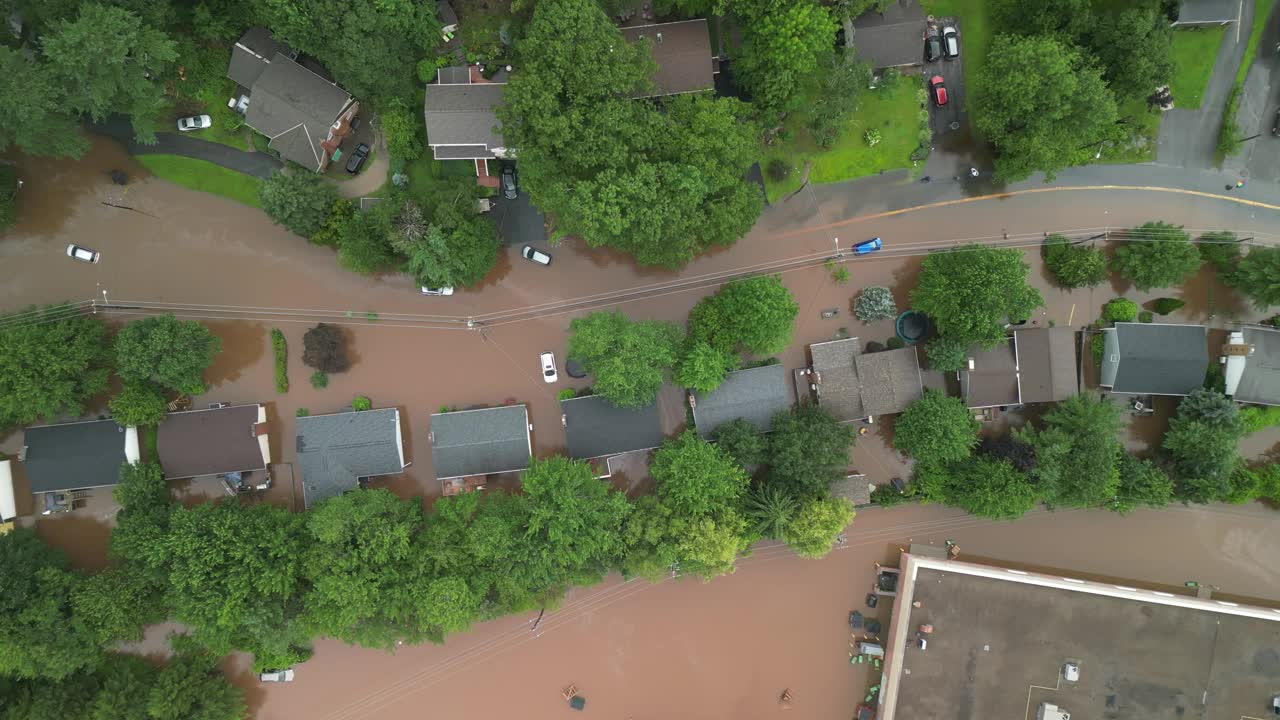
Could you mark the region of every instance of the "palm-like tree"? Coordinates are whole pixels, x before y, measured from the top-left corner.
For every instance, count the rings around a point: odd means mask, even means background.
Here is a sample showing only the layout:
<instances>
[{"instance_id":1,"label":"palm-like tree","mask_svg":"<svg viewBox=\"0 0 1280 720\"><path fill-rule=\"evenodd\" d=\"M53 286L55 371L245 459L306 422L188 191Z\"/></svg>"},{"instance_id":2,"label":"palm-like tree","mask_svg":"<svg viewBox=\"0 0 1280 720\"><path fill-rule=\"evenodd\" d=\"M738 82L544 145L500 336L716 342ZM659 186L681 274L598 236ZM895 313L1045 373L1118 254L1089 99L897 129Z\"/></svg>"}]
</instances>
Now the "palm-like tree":
<instances>
[{"instance_id":1,"label":"palm-like tree","mask_svg":"<svg viewBox=\"0 0 1280 720\"><path fill-rule=\"evenodd\" d=\"M749 492L746 501L747 511L754 523L754 531L766 537L779 538L784 528L794 516L798 508L797 500L779 488L765 486L753 489Z\"/></svg>"}]
</instances>

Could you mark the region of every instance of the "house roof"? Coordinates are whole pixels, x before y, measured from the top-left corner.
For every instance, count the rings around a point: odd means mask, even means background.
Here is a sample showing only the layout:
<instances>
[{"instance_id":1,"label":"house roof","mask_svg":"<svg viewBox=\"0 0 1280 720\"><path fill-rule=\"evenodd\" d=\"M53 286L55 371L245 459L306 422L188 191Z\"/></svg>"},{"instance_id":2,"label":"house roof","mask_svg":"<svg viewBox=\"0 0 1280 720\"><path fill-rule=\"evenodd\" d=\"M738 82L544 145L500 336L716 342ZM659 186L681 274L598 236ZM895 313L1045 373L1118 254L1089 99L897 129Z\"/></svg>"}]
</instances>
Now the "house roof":
<instances>
[{"instance_id":1,"label":"house roof","mask_svg":"<svg viewBox=\"0 0 1280 720\"><path fill-rule=\"evenodd\" d=\"M126 450L127 430L112 419L32 427L24 430L24 464L31 491L37 493L84 488L111 486L118 483L121 465L127 461Z\"/></svg>"},{"instance_id":2,"label":"house roof","mask_svg":"<svg viewBox=\"0 0 1280 720\"><path fill-rule=\"evenodd\" d=\"M288 45L273 38L269 30L261 26L255 26L246 31L233 48L226 76L244 88L251 88L276 55L281 54L288 57L295 53Z\"/></svg>"},{"instance_id":3,"label":"house roof","mask_svg":"<svg viewBox=\"0 0 1280 720\"><path fill-rule=\"evenodd\" d=\"M660 415L656 403L642 408L619 408L600 396L594 395L564 400L560 403L564 419L569 457L583 459L602 457L658 447L663 441Z\"/></svg>"},{"instance_id":4,"label":"house roof","mask_svg":"<svg viewBox=\"0 0 1280 720\"><path fill-rule=\"evenodd\" d=\"M319 169L324 153L321 144L327 139L332 125L352 102L352 95L278 52L253 84L245 123L270 139L269 147L277 151L286 159L312 169Z\"/></svg>"},{"instance_id":5,"label":"house roof","mask_svg":"<svg viewBox=\"0 0 1280 720\"><path fill-rule=\"evenodd\" d=\"M527 470L532 452L527 409L525 405L508 406L432 414L430 435L434 468L439 479Z\"/></svg>"},{"instance_id":6,"label":"house roof","mask_svg":"<svg viewBox=\"0 0 1280 720\"><path fill-rule=\"evenodd\" d=\"M967 356L973 367L961 372L961 390L967 406L971 408L980 408L1020 404L1019 371L1014 339L1010 337L1003 339L992 349L971 348Z\"/></svg>"},{"instance_id":7,"label":"house roof","mask_svg":"<svg viewBox=\"0 0 1280 720\"><path fill-rule=\"evenodd\" d=\"M865 506L870 504L872 487L865 474L853 474L832 483L830 490L831 497L842 497L848 499L857 507Z\"/></svg>"},{"instance_id":8,"label":"house roof","mask_svg":"<svg viewBox=\"0 0 1280 720\"><path fill-rule=\"evenodd\" d=\"M448 0L437 0L436 4L437 12L437 18L440 23L441 27L457 26L458 22L458 17Z\"/></svg>"},{"instance_id":9,"label":"house roof","mask_svg":"<svg viewBox=\"0 0 1280 720\"><path fill-rule=\"evenodd\" d=\"M261 444L266 432L265 409L259 404L168 413L158 426L157 447L161 465L167 479L176 479L264 469L266 462Z\"/></svg>"},{"instance_id":10,"label":"house roof","mask_svg":"<svg viewBox=\"0 0 1280 720\"><path fill-rule=\"evenodd\" d=\"M396 407L296 418L296 453L302 471L304 504L309 507L322 500L355 489L360 478L399 473L405 466L399 411Z\"/></svg>"},{"instance_id":11,"label":"house roof","mask_svg":"<svg viewBox=\"0 0 1280 720\"><path fill-rule=\"evenodd\" d=\"M501 105L505 83L470 83L467 68L445 68L438 71L437 82L426 86L424 104L424 115L428 143L436 154L436 159L488 159L497 157L494 150L505 146L499 129L500 123L495 110Z\"/></svg>"},{"instance_id":12,"label":"house roof","mask_svg":"<svg viewBox=\"0 0 1280 720\"><path fill-rule=\"evenodd\" d=\"M1182 0L1179 7L1179 15L1175 24L1223 23L1237 21L1238 17L1239 7L1237 0Z\"/></svg>"},{"instance_id":13,"label":"house roof","mask_svg":"<svg viewBox=\"0 0 1280 720\"><path fill-rule=\"evenodd\" d=\"M634 43L645 37L651 41L651 54L657 65L657 70L652 79L657 92L646 92L643 96L676 94L714 89L714 72L709 30L706 19L694 19L683 21L621 28L621 32L626 41Z\"/></svg>"},{"instance_id":14,"label":"house roof","mask_svg":"<svg viewBox=\"0 0 1280 720\"><path fill-rule=\"evenodd\" d=\"M1063 400L1078 392L1078 381L1075 340L1075 331L1068 327L1054 327L1019 330L1014 332L1015 346L1019 367L1021 399L1022 403L1056 402Z\"/></svg>"},{"instance_id":15,"label":"house roof","mask_svg":"<svg viewBox=\"0 0 1280 720\"><path fill-rule=\"evenodd\" d=\"M1200 325L1158 324L1120 322L1104 330L1105 339L1100 385L1111 388L1112 392L1128 394L1185 395L1203 384L1208 364L1207 329Z\"/></svg>"},{"instance_id":16,"label":"house roof","mask_svg":"<svg viewBox=\"0 0 1280 720\"><path fill-rule=\"evenodd\" d=\"M782 365L774 364L729 373L722 384L710 393L695 393L696 402L693 413L698 433L704 437L710 436L720 425L735 419L744 419L763 431L769 431L773 417L777 412L791 407L794 402L793 393L786 380L786 372Z\"/></svg>"},{"instance_id":17,"label":"house roof","mask_svg":"<svg viewBox=\"0 0 1280 720\"><path fill-rule=\"evenodd\" d=\"M821 378L819 401L821 405L841 420L852 420L874 415L899 413L921 395L923 387L915 347L909 347L872 353L861 353L857 337L809 345L814 368Z\"/></svg>"},{"instance_id":18,"label":"house roof","mask_svg":"<svg viewBox=\"0 0 1280 720\"><path fill-rule=\"evenodd\" d=\"M1270 405L1280 405L1280 329L1273 329L1257 327L1243 327L1244 343L1253 347L1252 353L1245 358L1244 371L1234 394L1236 401Z\"/></svg>"}]
</instances>

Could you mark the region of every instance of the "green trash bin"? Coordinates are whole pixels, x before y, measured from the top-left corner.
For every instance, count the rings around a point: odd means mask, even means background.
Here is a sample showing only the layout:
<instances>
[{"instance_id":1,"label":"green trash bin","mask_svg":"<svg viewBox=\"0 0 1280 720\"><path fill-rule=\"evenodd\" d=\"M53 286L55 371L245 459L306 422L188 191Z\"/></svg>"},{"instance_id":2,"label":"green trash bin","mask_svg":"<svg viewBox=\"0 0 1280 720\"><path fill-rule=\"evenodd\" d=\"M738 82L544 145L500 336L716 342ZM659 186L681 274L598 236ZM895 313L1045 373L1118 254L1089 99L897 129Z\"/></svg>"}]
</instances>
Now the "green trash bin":
<instances>
[{"instance_id":1,"label":"green trash bin","mask_svg":"<svg viewBox=\"0 0 1280 720\"><path fill-rule=\"evenodd\" d=\"M576 694L569 701L570 707L576 710L583 710L585 706L585 698Z\"/></svg>"}]
</instances>

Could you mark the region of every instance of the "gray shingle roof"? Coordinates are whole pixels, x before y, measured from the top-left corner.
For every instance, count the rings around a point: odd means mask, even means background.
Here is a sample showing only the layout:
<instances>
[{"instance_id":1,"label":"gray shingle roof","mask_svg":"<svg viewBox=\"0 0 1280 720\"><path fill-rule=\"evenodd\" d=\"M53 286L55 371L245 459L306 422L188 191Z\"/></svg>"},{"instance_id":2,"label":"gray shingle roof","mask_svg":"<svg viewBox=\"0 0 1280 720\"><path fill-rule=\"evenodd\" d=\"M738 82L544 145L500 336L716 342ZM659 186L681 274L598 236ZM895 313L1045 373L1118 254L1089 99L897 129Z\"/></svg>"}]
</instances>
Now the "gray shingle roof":
<instances>
[{"instance_id":1,"label":"gray shingle roof","mask_svg":"<svg viewBox=\"0 0 1280 720\"><path fill-rule=\"evenodd\" d=\"M254 404L215 409L195 410L165 414L158 428L157 447L161 465L168 480L232 472L258 470L266 467L256 431L260 405Z\"/></svg>"},{"instance_id":2,"label":"gray shingle roof","mask_svg":"<svg viewBox=\"0 0 1280 720\"><path fill-rule=\"evenodd\" d=\"M666 95L714 89L713 64L709 31L705 18L684 21L628 27L620 30L626 41L634 43L644 37L651 41L651 54L657 65L657 70L652 79L655 89L641 95Z\"/></svg>"},{"instance_id":3,"label":"gray shingle roof","mask_svg":"<svg viewBox=\"0 0 1280 720\"><path fill-rule=\"evenodd\" d=\"M278 53L251 88L251 99L246 114L246 124L271 139L269 146L287 159L312 169L317 169L324 152L320 145L328 136L332 125L353 100L346 91Z\"/></svg>"},{"instance_id":4,"label":"gray shingle roof","mask_svg":"<svg viewBox=\"0 0 1280 720\"><path fill-rule=\"evenodd\" d=\"M821 378L819 403L841 421L867 417L862 400L862 394L854 359L860 352L859 338L848 339L811 344L810 349L813 368Z\"/></svg>"},{"instance_id":5,"label":"gray shingle roof","mask_svg":"<svg viewBox=\"0 0 1280 720\"><path fill-rule=\"evenodd\" d=\"M1023 403L1055 402L1063 400L1077 393L1078 387L1075 336L1074 330L1068 327L1055 327L1018 330L1014 333L1020 376L1021 399Z\"/></svg>"},{"instance_id":6,"label":"gray shingle roof","mask_svg":"<svg viewBox=\"0 0 1280 720\"><path fill-rule=\"evenodd\" d=\"M587 459L659 447L664 439L657 403L641 408L619 408L601 397L596 395L560 401L564 417L569 457Z\"/></svg>"},{"instance_id":7,"label":"gray shingle roof","mask_svg":"<svg viewBox=\"0 0 1280 720\"><path fill-rule=\"evenodd\" d=\"M841 497L849 499L857 508L871 504L871 486L865 474L853 474L832 483L830 493L831 497Z\"/></svg>"},{"instance_id":8,"label":"gray shingle roof","mask_svg":"<svg viewBox=\"0 0 1280 720\"><path fill-rule=\"evenodd\" d=\"M1013 337L1003 339L992 349L970 348L967 357L973 364L973 370L967 368L960 373L962 394L967 406L971 408L980 408L1020 404L1019 374Z\"/></svg>"},{"instance_id":9,"label":"gray shingle roof","mask_svg":"<svg viewBox=\"0 0 1280 720\"><path fill-rule=\"evenodd\" d=\"M126 429L111 420L102 420L25 428L23 442L26 449L24 465L31 491L37 493L74 489L112 486L118 483L120 468L126 460Z\"/></svg>"},{"instance_id":10,"label":"gray shingle roof","mask_svg":"<svg viewBox=\"0 0 1280 720\"><path fill-rule=\"evenodd\" d=\"M711 435L720 425L735 419L743 418L765 432L771 428L771 419L778 411L790 408L794 402L793 393L786 379L786 372L782 365L774 364L730 373L719 387L710 393L695 393L696 405L693 411L698 433L704 437Z\"/></svg>"},{"instance_id":11,"label":"gray shingle roof","mask_svg":"<svg viewBox=\"0 0 1280 720\"><path fill-rule=\"evenodd\" d=\"M296 452L302 472L304 504L309 507L322 500L356 488L359 478L400 473L405 466L399 412L396 408L381 409L296 418Z\"/></svg>"},{"instance_id":12,"label":"gray shingle roof","mask_svg":"<svg viewBox=\"0 0 1280 720\"><path fill-rule=\"evenodd\" d=\"M425 86L424 113L428 143L431 147L441 146L472 146L481 145L490 150L504 147L504 141L498 129L500 123L494 110L501 105L505 83L450 84L436 83ZM493 152L483 157L494 157ZM442 71L441 76L442 83L445 77Z\"/></svg>"},{"instance_id":13,"label":"gray shingle roof","mask_svg":"<svg viewBox=\"0 0 1280 720\"><path fill-rule=\"evenodd\" d=\"M916 346L909 346L903 348L867 354L860 354L855 357L855 365L859 375L864 409L868 415L892 414L901 412L922 394L923 388Z\"/></svg>"},{"instance_id":14,"label":"gray shingle roof","mask_svg":"<svg viewBox=\"0 0 1280 720\"><path fill-rule=\"evenodd\" d=\"M531 446L526 405L514 405L500 407L432 414L430 434L432 446L432 456L436 477L441 479L527 470L531 454Z\"/></svg>"},{"instance_id":15,"label":"gray shingle roof","mask_svg":"<svg viewBox=\"0 0 1280 720\"><path fill-rule=\"evenodd\" d=\"M1280 405L1280 329L1271 329L1255 327L1246 327L1242 329L1245 344L1253 345L1253 353L1246 358L1244 370L1234 395L1236 401L1272 405Z\"/></svg>"},{"instance_id":16,"label":"gray shingle roof","mask_svg":"<svg viewBox=\"0 0 1280 720\"><path fill-rule=\"evenodd\" d=\"M923 34L926 24L921 20L898 23L870 26L858 26L855 21L856 28L853 40L855 53L858 60L869 64L874 68L881 68L919 65L923 63Z\"/></svg>"},{"instance_id":17,"label":"gray shingle roof","mask_svg":"<svg viewBox=\"0 0 1280 720\"><path fill-rule=\"evenodd\" d=\"M244 88L251 88L277 53L287 56L292 55L293 51L287 44L274 39L266 28L259 26L248 29L233 48L226 76Z\"/></svg>"},{"instance_id":18,"label":"gray shingle roof","mask_svg":"<svg viewBox=\"0 0 1280 720\"><path fill-rule=\"evenodd\" d=\"M1103 331L1106 335L1100 384L1116 393L1130 394L1185 395L1203 384L1208 364L1207 331L1204 326L1194 325L1129 323L1123 322Z\"/></svg>"}]
</instances>

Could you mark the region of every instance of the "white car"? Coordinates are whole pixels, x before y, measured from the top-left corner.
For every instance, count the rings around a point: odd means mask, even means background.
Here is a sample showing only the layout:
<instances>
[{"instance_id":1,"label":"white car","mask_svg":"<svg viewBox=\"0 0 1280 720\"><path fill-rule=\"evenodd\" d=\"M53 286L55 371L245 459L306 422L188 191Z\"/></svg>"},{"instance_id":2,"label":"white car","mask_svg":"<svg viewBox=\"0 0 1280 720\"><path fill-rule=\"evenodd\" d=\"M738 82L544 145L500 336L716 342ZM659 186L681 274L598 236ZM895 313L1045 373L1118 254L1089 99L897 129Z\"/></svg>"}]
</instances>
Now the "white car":
<instances>
[{"instance_id":1,"label":"white car","mask_svg":"<svg viewBox=\"0 0 1280 720\"><path fill-rule=\"evenodd\" d=\"M943 57L949 60L957 58L960 52L958 38L958 34L955 28L950 26L944 26L941 31L943 48Z\"/></svg>"},{"instance_id":2,"label":"white car","mask_svg":"<svg viewBox=\"0 0 1280 720\"><path fill-rule=\"evenodd\" d=\"M540 361L543 378L546 383L554 383L558 381L558 374L554 354L551 352L543 352L540 356Z\"/></svg>"},{"instance_id":3,"label":"white car","mask_svg":"<svg viewBox=\"0 0 1280 720\"><path fill-rule=\"evenodd\" d=\"M100 259L100 253L96 251L73 244L69 244L66 249L67 256L80 261L90 263L98 263Z\"/></svg>"},{"instance_id":4,"label":"white car","mask_svg":"<svg viewBox=\"0 0 1280 720\"><path fill-rule=\"evenodd\" d=\"M552 257L547 254L537 250L529 245L525 245L521 253L524 258L536 263L546 266L551 265Z\"/></svg>"},{"instance_id":5,"label":"white car","mask_svg":"<svg viewBox=\"0 0 1280 720\"><path fill-rule=\"evenodd\" d=\"M437 288L432 288L425 286L421 286L420 291L422 295L433 296L451 296L454 292L454 288L448 286Z\"/></svg>"},{"instance_id":6,"label":"white car","mask_svg":"<svg viewBox=\"0 0 1280 720\"><path fill-rule=\"evenodd\" d=\"M261 673L259 677L261 682L291 682L294 678L294 672L292 668L280 670L268 670Z\"/></svg>"},{"instance_id":7,"label":"white car","mask_svg":"<svg viewBox=\"0 0 1280 720\"><path fill-rule=\"evenodd\" d=\"M185 132L209 128L212 124L210 115L201 115L182 118L177 121L177 127L180 132Z\"/></svg>"}]
</instances>

